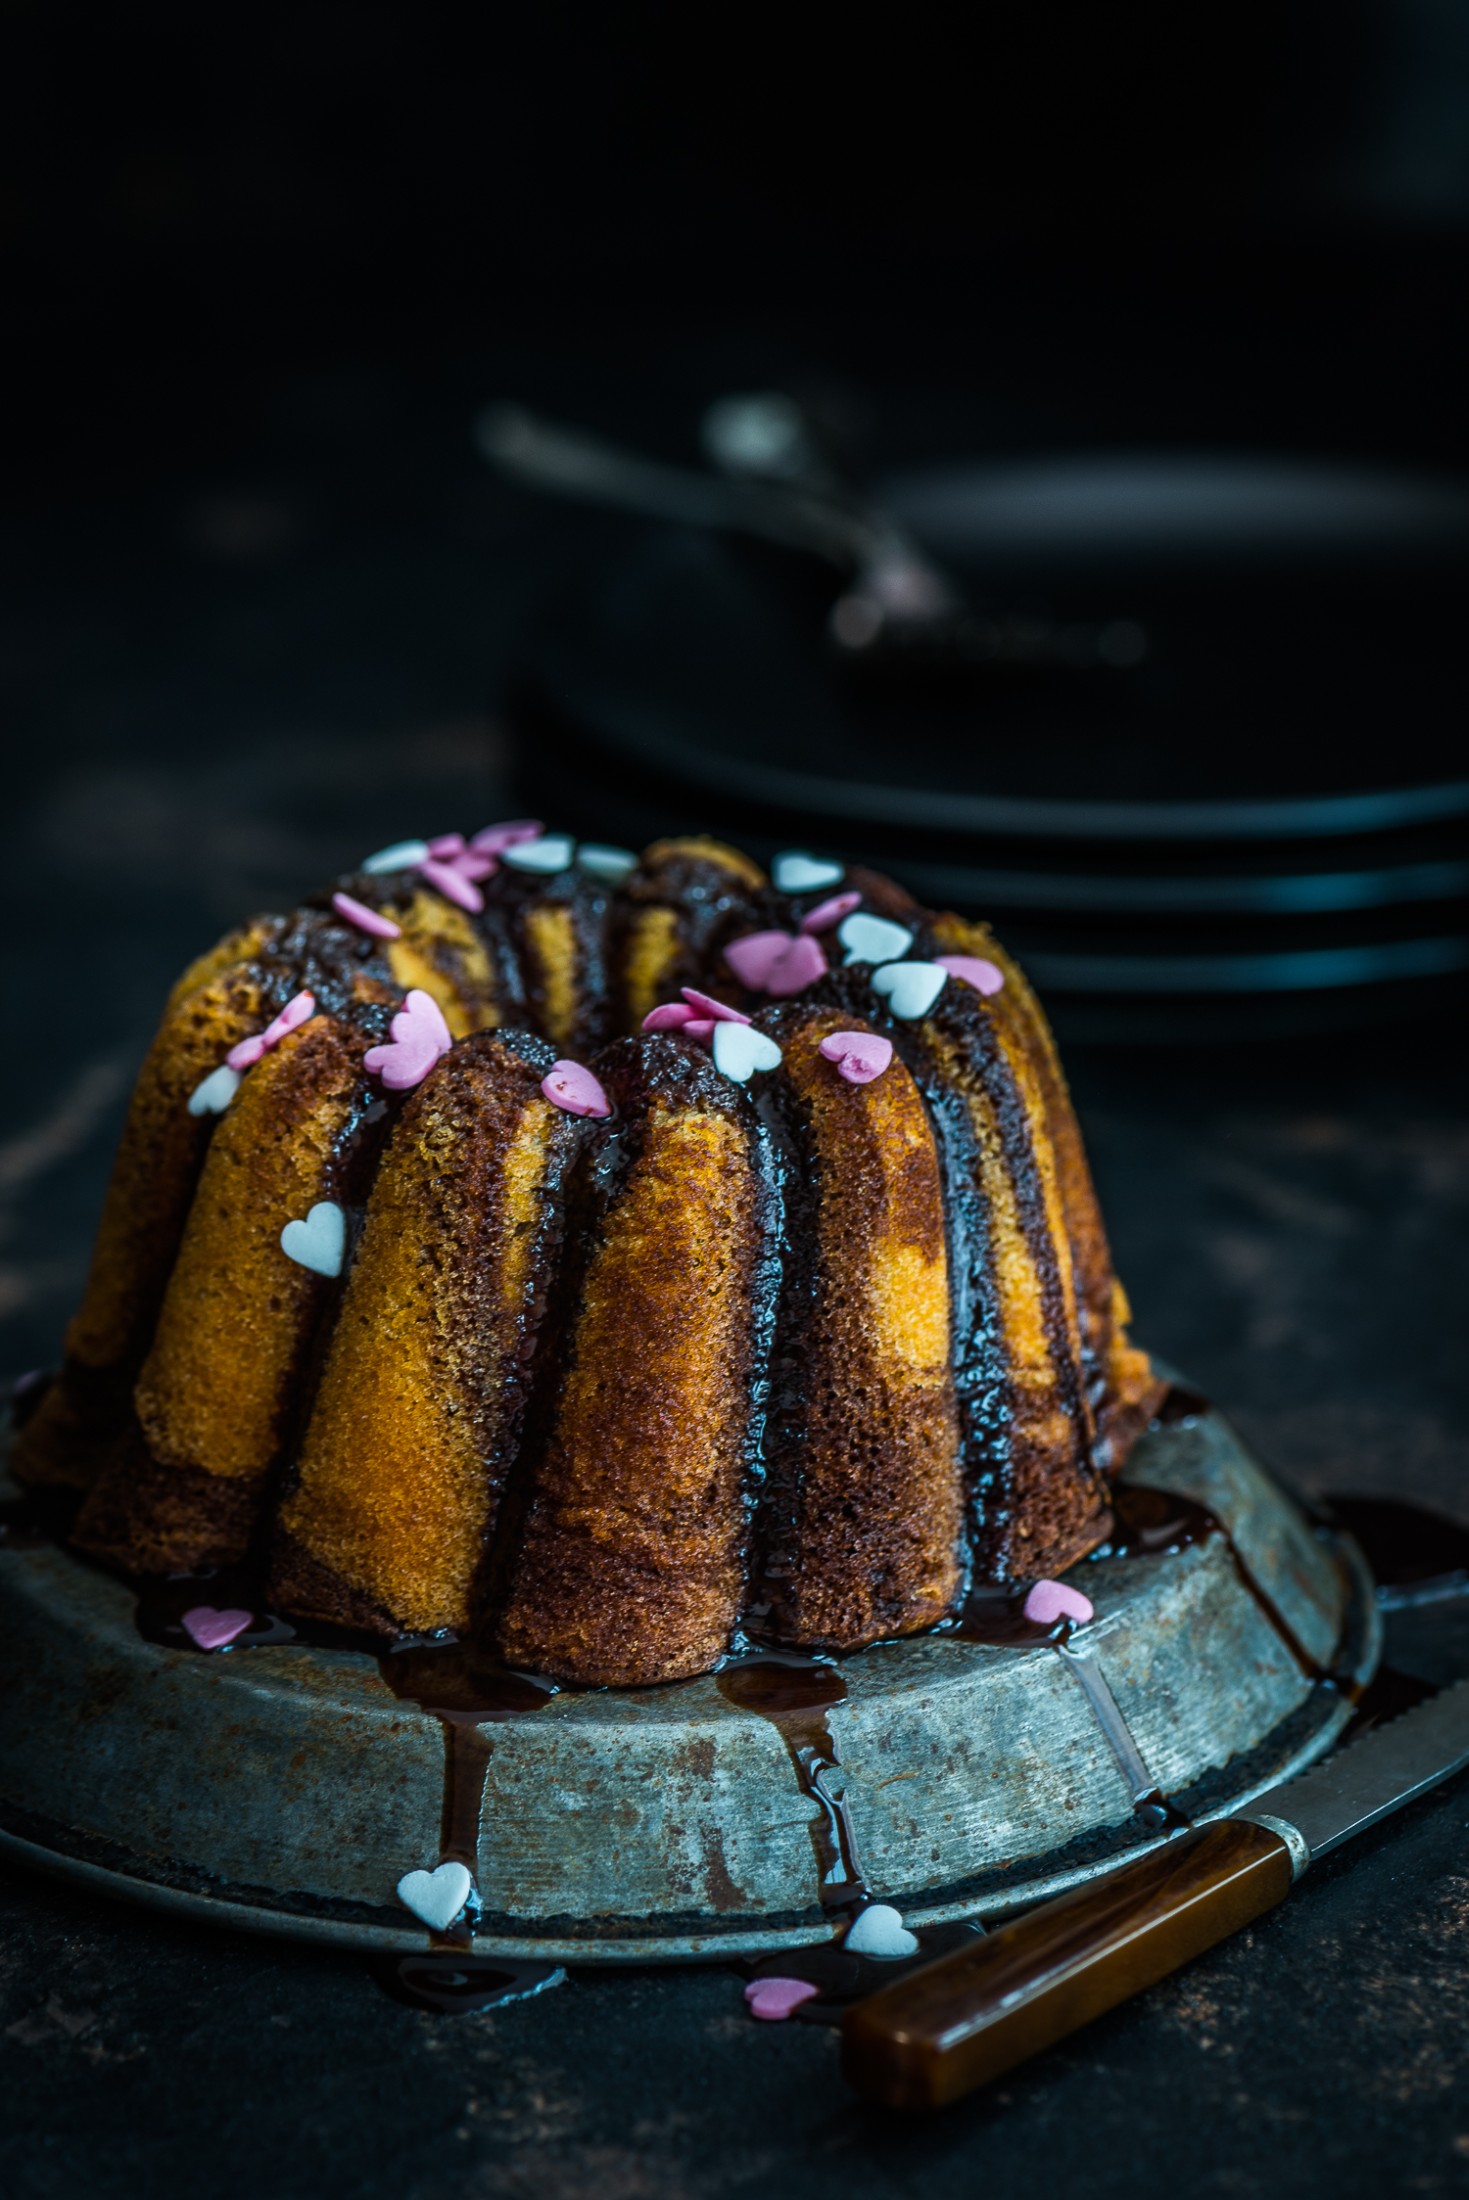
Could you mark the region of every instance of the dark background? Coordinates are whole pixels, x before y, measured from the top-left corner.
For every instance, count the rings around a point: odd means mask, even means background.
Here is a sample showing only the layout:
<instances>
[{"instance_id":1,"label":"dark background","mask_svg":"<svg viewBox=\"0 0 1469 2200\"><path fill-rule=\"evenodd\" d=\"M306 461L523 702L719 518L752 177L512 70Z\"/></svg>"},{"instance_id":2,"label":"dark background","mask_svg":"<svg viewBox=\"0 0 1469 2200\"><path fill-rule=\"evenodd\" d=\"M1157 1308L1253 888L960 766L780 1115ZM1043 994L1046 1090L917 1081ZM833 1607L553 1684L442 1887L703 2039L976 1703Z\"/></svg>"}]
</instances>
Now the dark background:
<instances>
[{"instance_id":1,"label":"dark background","mask_svg":"<svg viewBox=\"0 0 1469 2200\"><path fill-rule=\"evenodd\" d=\"M0 1367L50 1360L72 1303L129 1080L175 970L247 908L281 902L390 837L487 821L508 801L499 683L538 602L612 543L602 523L518 497L477 465L467 433L477 403L510 394L688 459L700 406L723 388L804 378L870 413L885 461L1050 432L1463 464L1469 209L1469 18L1450 0L1201 8L708 12L667 8L85 7L11 0L0 67L0 215L8 367L0 918ZM537 2194L909 2193L936 2180L1122 2193L1460 2192L1469 2184L1469 1907L1462 1784L1307 1885L1286 1912L980 2103L917 2135L871 2120L845 2099L825 2033L752 2026L725 1972L587 1979L498 2017L450 2020L401 2009L356 1964L208 1937L6 1874L0 1892L0 2163L17 2194L156 2191ZM1469 1519L1466 1077L1460 1019L1442 1016L1387 1040L1071 1055L1078 1096L1141 1335L1207 1386L1284 1476L1311 1490L1393 1491Z\"/></svg>"}]
</instances>

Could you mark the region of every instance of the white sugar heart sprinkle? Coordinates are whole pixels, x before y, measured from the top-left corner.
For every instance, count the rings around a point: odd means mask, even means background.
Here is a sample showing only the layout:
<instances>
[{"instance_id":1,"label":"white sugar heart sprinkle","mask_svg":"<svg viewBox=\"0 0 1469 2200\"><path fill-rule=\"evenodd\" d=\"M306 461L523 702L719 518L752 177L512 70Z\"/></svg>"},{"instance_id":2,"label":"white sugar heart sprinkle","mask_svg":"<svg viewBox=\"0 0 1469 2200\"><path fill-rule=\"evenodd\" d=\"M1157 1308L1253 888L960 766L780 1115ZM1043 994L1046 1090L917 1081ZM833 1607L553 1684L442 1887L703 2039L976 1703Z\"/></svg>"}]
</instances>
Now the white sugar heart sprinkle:
<instances>
[{"instance_id":1,"label":"white sugar heart sprinkle","mask_svg":"<svg viewBox=\"0 0 1469 2200\"><path fill-rule=\"evenodd\" d=\"M782 1061L782 1051L775 1042L749 1024L720 1020L714 1024L711 1044L715 1067L738 1084L746 1082L754 1072L774 1069Z\"/></svg>"},{"instance_id":2,"label":"white sugar heart sprinkle","mask_svg":"<svg viewBox=\"0 0 1469 2200\"><path fill-rule=\"evenodd\" d=\"M429 844L422 840L405 840L383 848L362 861L361 869L366 873L377 874L416 867L430 856Z\"/></svg>"},{"instance_id":3,"label":"white sugar heart sprinkle","mask_svg":"<svg viewBox=\"0 0 1469 2200\"><path fill-rule=\"evenodd\" d=\"M500 862L514 869L541 875L550 875L567 869L571 865L575 851L574 841L567 835L549 835L517 843L501 851Z\"/></svg>"},{"instance_id":4,"label":"white sugar heart sprinkle","mask_svg":"<svg viewBox=\"0 0 1469 2200\"><path fill-rule=\"evenodd\" d=\"M797 852L787 852L776 856L772 868L773 882L779 891L793 894L811 891L839 883L844 875L844 866Z\"/></svg>"},{"instance_id":5,"label":"white sugar heart sprinkle","mask_svg":"<svg viewBox=\"0 0 1469 2200\"><path fill-rule=\"evenodd\" d=\"M847 1951L881 1960L894 1959L912 1954L918 1947L917 1937L904 1926L900 1913L888 1904L873 1903L862 1910L846 1934L843 1945Z\"/></svg>"},{"instance_id":6,"label":"white sugar heart sprinkle","mask_svg":"<svg viewBox=\"0 0 1469 2200\"><path fill-rule=\"evenodd\" d=\"M408 1872L397 1883L396 1892L401 1902L431 1930L445 1931L463 1911L473 1889L473 1878L466 1866L456 1861L447 1861L439 1864L432 1873L421 1869Z\"/></svg>"},{"instance_id":7,"label":"white sugar heart sprinkle","mask_svg":"<svg viewBox=\"0 0 1469 2200\"><path fill-rule=\"evenodd\" d=\"M282 1251L294 1262L323 1276L336 1277L341 1273L345 1248L345 1215L341 1205L331 1201L314 1203L305 1219L295 1219L285 1224L280 1240Z\"/></svg>"},{"instance_id":8,"label":"white sugar heart sprinkle","mask_svg":"<svg viewBox=\"0 0 1469 2200\"><path fill-rule=\"evenodd\" d=\"M892 1014L901 1020L914 1020L923 1017L933 1005L947 981L948 973L937 963L913 961L888 963L874 970L871 977L873 988L887 999Z\"/></svg>"},{"instance_id":9,"label":"white sugar heart sprinkle","mask_svg":"<svg viewBox=\"0 0 1469 2200\"><path fill-rule=\"evenodd\" d=\"M905 955L914 938L912 931L893 922L864 913L857 913L846 918L838 928L838 939L846 950L846 966L861 963L881 964L893 961Z\"/></svg>"},{"instance_id":10,"label":"white sugar heart sprinkle","mask_svg":"<svg viewBox=\"0 0 1469 2200\"><path fill-rule=\"evenodd\" d=\"M226 1064L222 1064L202 1081L194 1090L188 1101L188 1112L194 1116L222 1113L228 1108L241 1082L240 1073Z\"/></svg>"},{"instance_id":11,"label":"white sugar heart sprinkle","mask_svg":"<svg viewBox=\"0 0 1469 2200\"><path fill-rule=\"evenodd\" d=\"M577 853L578 866L596 877L612 883L620 882L636 867L639 857L632 851L609 844L582 844Z\"/></svg>"}]
</instances>

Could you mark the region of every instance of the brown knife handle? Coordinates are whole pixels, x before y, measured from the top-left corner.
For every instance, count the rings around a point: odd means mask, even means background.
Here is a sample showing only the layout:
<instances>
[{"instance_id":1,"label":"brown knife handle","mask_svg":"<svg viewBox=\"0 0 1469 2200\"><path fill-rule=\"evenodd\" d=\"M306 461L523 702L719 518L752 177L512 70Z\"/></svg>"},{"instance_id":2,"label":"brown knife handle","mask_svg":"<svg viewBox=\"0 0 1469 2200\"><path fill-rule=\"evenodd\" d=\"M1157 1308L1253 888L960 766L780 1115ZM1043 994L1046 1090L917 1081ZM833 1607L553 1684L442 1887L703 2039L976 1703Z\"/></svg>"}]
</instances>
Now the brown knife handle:
<instances>
[{"instance_id":1,"label":"brown knife handle","mask_svg":"<svg viewBox=\"0 0 1469 2200\"><path fill-rule=\"evenodd\" d=\"M1243 1819L1222 1821L1181 1836L1133 1863L1057 1898L852 2006L843 2023L843 2073L858 2090L889 2106L922 2110L944 2105L1007 2071L1181 1966L1280 1902L1293 1882L1292 1855L1286 1841L1268 1828Z\"/></svg>"}]
</instances>

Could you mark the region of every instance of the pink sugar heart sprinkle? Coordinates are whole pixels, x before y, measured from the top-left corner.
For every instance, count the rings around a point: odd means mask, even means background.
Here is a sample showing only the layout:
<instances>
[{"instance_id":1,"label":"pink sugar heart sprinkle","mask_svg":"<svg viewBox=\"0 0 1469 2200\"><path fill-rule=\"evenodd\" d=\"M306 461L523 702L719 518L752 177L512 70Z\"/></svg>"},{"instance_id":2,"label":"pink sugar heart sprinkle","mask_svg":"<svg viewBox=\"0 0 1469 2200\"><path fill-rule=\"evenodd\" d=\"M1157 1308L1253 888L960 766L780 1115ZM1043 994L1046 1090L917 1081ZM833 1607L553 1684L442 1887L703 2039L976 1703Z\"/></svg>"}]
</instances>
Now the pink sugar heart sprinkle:
<instances>
[{"instance_id":1,"label":"pink sugar heart sprinkle","mask_svg":"<svg viewBox=\"0 0 1469 2200\"><path fill-rule=\"evenodd\" d=\"M685 1002L659 1004L643 1020L642 1029L646 1031L659 1031L683 1028L694 1020L695 1013Z\"/></svg>"},{"instance_id":2,"label":"pink sugar heart sprinkle","mask_svg":"<svg viewBox=\"0 0 1469 2200\"><path fill-rule=\"evenodd\" d=\"M477 852L497 856L506 849L526 841L542 837L546 828L540 820L519 820L497 824L477 832L469 844Z\"/></svg>"},{"instance_id":3,"label":"pink sugar heart sprinkle","mask_svg":"<svg viewBox=\"0 0 1469 2200\"><path fill-rule=\"evenodd\" d=\"M218 1609L203 1604L182 1614L181 1625L198 1647L206 1651L225 1647L249 1627L253 1618L252 1611L237 1609Z\"/></svg>"},{"instance_id":4,"label":"pink sugar heart sprinkle","mask_svg":"<svg viewBox=\"0 0 1469 2200\"><path fill-rule=\"evenodd\" d=\"M792 944L792 936L780 930L765 930L743 936L730 943L724 951L724 960L741 982L754 990L765 990L772 971Z\"/></svg>"},{"instance_id":5,"label":"pink sugar heart sprinkle","mask_svg":"<svg viewBox=\"0 0 1469 2200\"><path fill-rule=\"evenodd\" d=\"M450 860L450 867L462 877L472 882L480 882L494 875L499 869L498 860L490 853L467 849Z\"/></svg>"},{"instance_id":6,"label":"pink sugar heart sprinkle","mask_svg":"<svg viewBox=\"0 0 1469 2200\"><path fill-rule=\"evenodd\" d=\"M484 908L484 897L475 883L461 874L451 863L430 856L420 864L419 869L422 876L449 900L470 913L479 913Z\"/></svg>"},{"instance_id":7,"label":"pink sugar heart sprinkle","mask_svg":"<svg viewBox=\"0 0 1469 2200\"><path fill-rule=\"evenodd\" d=\"M683 999L697 1012L716 1021L728 1021L749 1024L752 1019L741 1012L693 988L682 987Z\"/></svg>"},{"instance_id":8,"label":"pink sugar heart sprinkle","mask_svg":"<svg viewBox=\"0 0 1469 2200\"><path fill-rule=\"evenodd\" d=\"M829 1035L820 1042L819 1052L827 1059L835 1063L841 1076L851 1083L860 1084L871 1082L889 1067L893 1054L892 1042L882 1035L866 1032L844 1031Z\"/></svg>"},{"instance_id":9,"label":"pink sugar heart sprinkle","mask_svg":"<svg viewBox=\"0 0 1469 2200\"><path fill-rule=\"evenodd\" d=\"M603 1087L587 1068L571 1059L556 1061L541 1083L541 1091L549 1101L569 1114L582 1117L608 1117L612 1112Z\"/></svg>"},{"instance_id":10,"label":"pink sugar heart sprinkle","mask_svg":"<svg viewBox=\"0 0 1469 2200\"><path fill-rule=\"evenodd\" d=\"M745 1988L745 1998L752 2016L763 2021L783 2021L791 2016L795 2009L807 2001L818 1997L819 1989L808 1981L779 1977L768 1977L753 1981Z\"/></svg>"},{"instance_id":11,"label":"pink sugar heart sprinkle","mask_svg":"<svg viewBox=\"0 0 1469 2200\"><path fill-rule=\"evenodd\" d=\"M803 916L800 923L801 932L805 934L818 934L832 929L860 906L862 896L860 892L852 890L840 893L822 902Z\"/></svg>"},{"instance_id":12,"label":"pink sugar heart sprinkle","mask_svg":"<svg viewBox=\"0 0 1469 2200\"><path fill-rule=\"evenodd\" d=\"M378 1076L388 1090L401 1091L415 1088L451 1047L452 1039L439 1006L428 994L415 988L406 995L404 1008L391 1019L391 1043L369 1048L363 1058L365 1070Z\"/></svg>"},{"instance_id":13,"label":"pink sugar heart sprinkle","mask_svg":"<svg viewBox=\"0 0 1469 2200\"><path fill-rule=\"evenodd\" d=\"M804 990L826 974L827 964L825 953L817 940L810 935L797 935L791 939L771 970L766 982L766 991L774 998L789 998Z\"/></svg>"},{"instance_id":14,"label":"pink sugar heart sprinkle","mask_svg":"<svg viewBox=\"0 0 1469 2200\"><path fill-rule=\"evenodd\" d=\"M226 1065L238 1072L251 1067L291 1032L310 1019L315 1014L315 1000L311 992L304 990L295 995L263 1031L239 1042L226 1056Z\"/></svg>"},{"instance_id":15,"label":"pink sugar heart sprinkle","mask_svg":"<svg viewBox=\"0 0 1469 2200\"><path fill-rule=\"evenodd\" d=\"M309 990L303 990L292 998L267 1027L262 1036L268 1050L291 1032L309 1020L315 1013L314 995Z\"/></svg>"},{"instance_id":16,"label":"pink sugar heart sprinkle","mask_svg":"<svg viewBox=\"0 0 1469 2200\"><path fill-rule=\"evenodd\" d=\"M1094 1617L1094 1606L1083 1594L1064 1583L1042 1578L1033 1585L1026 1597L1023 1608L1025 1618L1035 1624L1048 1627L1063 1617L1084 1625Z\"/></svg>"},{"instance_id":17,"label":"pink sugar heart sprinkle","mask_svg":"<svg viewBox=\"0 0 1469 2200\"><path fill-rule=\"evenodd\" d=\"M987 996L997 993L1004 986L1004 974L998 966L986 959L962 956L940 956L935 959L947 972Z\"/></svg>"},{"instance_id":18,"label":"pink sugar heart sprinkle","mask_svg":"<svg viewBox=\"0 0 1469 2200\"><path fill-rule=\"evenodd\" d=\"M335 892L332 897L333 906L344 920L363 932L382 939L391 940L401 936L401 927L386 915L369 907L352 896L342 892Z\"/></svg>"},{"instance_id":19,"label":"pink sugar heart sprinkle","mask_svg":"<svg viewBox=\"0 0 1469 2200\"><path fill-rule=\"evenodd\" d=\"M715 1019L691 1019L682 1028L683 1035L699 1043L708 1045L712 1042L715 1026Z\"/></svg>"},{"instance_id":20,"label":"pink sugar heart sprinkle","mask_svg":"<svg viewBox=\"0 0 1469 2200\"><path fill-rule=\"evenodd\" d=\"M467 844L464 835L457 833L437 836L429 841L428 848L429 855L437 860L448 861L464 852Z\"/></svg>"}]
</instances>

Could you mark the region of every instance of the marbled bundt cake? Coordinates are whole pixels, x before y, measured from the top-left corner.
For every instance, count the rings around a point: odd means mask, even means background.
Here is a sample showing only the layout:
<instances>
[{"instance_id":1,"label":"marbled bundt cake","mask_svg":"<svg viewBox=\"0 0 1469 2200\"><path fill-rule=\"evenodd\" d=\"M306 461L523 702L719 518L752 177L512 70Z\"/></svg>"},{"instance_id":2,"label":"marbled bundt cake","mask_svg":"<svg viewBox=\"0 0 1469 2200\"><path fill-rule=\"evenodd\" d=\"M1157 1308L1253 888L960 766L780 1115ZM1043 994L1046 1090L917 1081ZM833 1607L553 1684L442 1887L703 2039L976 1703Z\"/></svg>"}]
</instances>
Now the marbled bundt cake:
<instances>
[{"instance_id":1,"label":"marbled bundt cake","mask_svg":"<svg viewBox=\"0 0 1469 2200\"><path fill-rule=\"evenodd\" d=\"M1135 1349L1052 1038L1024 978L983 927L923 911L886 878L799 855L777 859L773 883L743 854L701 838L656 844L640 859L518 825L394 847L291 916L256 919L185 973L139 1077L64 1368L18 1439L21 1480L83 1488L74 1541L130 1573L185 1573L253 1559L278 1610L387 1637L470 1635L510 1663L583 1684L647 1684L708 1670L738 1637L836 1651L931 1627L955 1613L969 1587L1056 1574L1109 1534L1108 1483L1161 1391Z\"/></svg>"}]
</instances>

